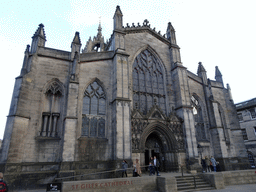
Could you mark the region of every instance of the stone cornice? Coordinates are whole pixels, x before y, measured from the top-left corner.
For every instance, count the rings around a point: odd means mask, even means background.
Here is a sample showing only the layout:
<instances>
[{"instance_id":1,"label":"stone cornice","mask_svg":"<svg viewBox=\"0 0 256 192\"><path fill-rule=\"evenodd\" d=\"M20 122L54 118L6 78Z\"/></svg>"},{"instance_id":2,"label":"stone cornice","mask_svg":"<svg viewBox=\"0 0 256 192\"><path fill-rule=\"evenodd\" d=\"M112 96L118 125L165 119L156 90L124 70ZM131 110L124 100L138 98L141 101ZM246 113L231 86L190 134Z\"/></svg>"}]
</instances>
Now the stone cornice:
<instances>
[{"instance_id":1,"label":"stone cornice","mask_svg":"<svg viewBox=\"0 0 256 192\"><path fill-rule=\"evenodd\" d=\"M112 104L117 101L122 101L131 102L131 100L129 98L117 97L112 101L109 103Z\"/></svg>"},{"instance_id":2,"label":"stone cornice","mask_svg":"<svg viewBox=\"0 0 256 192\"><path fill-rule=\"evenodd\" d=\"M18 117L27 119L31 119L31 117L29 117L18 115L9 115L6 117Z\"/></svg>"}]
</instances>

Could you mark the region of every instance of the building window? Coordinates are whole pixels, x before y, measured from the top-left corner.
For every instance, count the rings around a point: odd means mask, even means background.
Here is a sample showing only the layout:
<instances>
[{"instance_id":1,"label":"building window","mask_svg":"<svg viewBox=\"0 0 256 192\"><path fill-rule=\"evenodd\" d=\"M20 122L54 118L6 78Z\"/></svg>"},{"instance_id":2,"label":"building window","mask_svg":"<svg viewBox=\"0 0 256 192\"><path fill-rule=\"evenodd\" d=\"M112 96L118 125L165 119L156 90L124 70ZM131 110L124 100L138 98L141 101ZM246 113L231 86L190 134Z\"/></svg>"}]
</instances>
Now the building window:
<instances>
[{"instance_id":1,"label":"building window","mask_svg":"<svg viewBox=\"0 0 256 192\"><path fill-rule=\"evenodd\" d=\"M60 115L60 106L61 100L63 96L63 91L62 84L58 81L56 80L50 84L46 90L45 94L44 105L44 109L42 115L42 127L40 132L40 136L47 137L58 137L58 123Z\"/></svg>"},{"instance_id":2,"label":"building window","mask_svg":"<svg viewBox=\"0 0 256 192\"><path fill-rule=\"evenodd\" d=\"M249 109L250 114L252 119L256 118L255 108L250 108L252 109Z\"/></svg>"},{"instance_id":3,"label":"building window","mask_svg":"<svg viewBox=\"0 0 256 192\"><path fill-rule=\"evenodd\" d=\"M243 121L243 118L242 113L238 113L238 117L239 121Z\"/></svg>"},{"instance_id":4,"label":"building window","mask_svg":"<svg viewBox=\"0 0 256 192\"><path fill-rule=\"evenodd\" d=\"M256 127L254 127L254 132L256 136Z\"/></svg>"},{"instance_id":5,"label":"building window","mask_svg":"<svg viewBox=\"0 0 256 192\"><path fill-rule=\"evenodd\" d=\"M99 85L97 81L92 82L87 88L84 93L83 105L83 109L82 114L83 112L82 121L82 131L81 135L83 136L96 137L101 137L101 138L105 137L105 123L106 103L106 97L102 87Z\"/></svg>"},{"instance_id":6,"label":"building window","mask_svg":"<svg viewBox=\"0 0 256 192\"><path fill-rule=\"evenodd\" d=\"M165 115L166 113L166 98L165 91L164 76L164 72L158 59L147 50L142 51L136 58L133 65L133 104L134 108L138 108L145 116L147 114L153 105L158 105L162 110Z\"/></svg>"},{"instance_id":7,"label":"building window","mask_svg":"<svg viewBox=\"0 0 256 192\"><path fill-rule=\"evenodd\" d=\"M243 139L246 140L248 140L248 138L247 134L246 129L242 128L241 130L242 130Z\"/></svg>"},{"instance_id":8,"label":"building window","mask_svg":"<svg viewBox=\"0 0 256 192\"><path fill-rule=\"evenodd\" d=\"M253 154L250 152L248 152L248 159L251 165L251 168L255 168L255 164Z\"/></svg>"},{"instance_id":9,"label":"building window","mask_svg":"<svg viewBox=\"0 0 256 192\"><path fill-rule=\"evenodd\" d=\"M206 135L204 125L202 110L201 106L200 106L198 101L193 95L191 98L191 101L193 109L194 121L195 121L196 135L198 140L206 140Z\"/></svg>"}]
</instances>

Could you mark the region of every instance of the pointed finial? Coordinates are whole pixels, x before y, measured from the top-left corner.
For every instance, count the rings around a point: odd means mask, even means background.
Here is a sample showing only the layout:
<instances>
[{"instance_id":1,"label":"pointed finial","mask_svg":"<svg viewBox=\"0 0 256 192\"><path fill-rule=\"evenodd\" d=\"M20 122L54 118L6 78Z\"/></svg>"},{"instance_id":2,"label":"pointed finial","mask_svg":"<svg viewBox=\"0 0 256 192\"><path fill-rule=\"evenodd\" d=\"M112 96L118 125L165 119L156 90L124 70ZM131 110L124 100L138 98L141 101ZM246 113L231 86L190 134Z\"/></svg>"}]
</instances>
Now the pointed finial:
<instances>
[{"instance_id":1,"label":"pointed finial","mask_svg":"<svg viewBox=\"0 0 256 192\"><path fill-rule=\"evenodd\" d=\"M218 76L222 76L222 75L217 65L215 68L215 76L217 77Z\"/></svg>"},{"instance_id":2,"label":"pointed finial","mask_svg":"<svg viewBox=\"0 0 256 192\"><path fill-rule=\"evenodd\" d=\"M206 72L205 68L203 67L202 62L197 63L199 64L198 67L197 74L201 73L202 72Z\"/></svg>"},{"instance_id":3,"label":"pointed finial","mask_svg":"<svg viewBox=\"0 0 256 192\"><path fill-rule=\"evenodd\" d=\"M44 30L44 26L41 22L41 24L39 24L39 26L32 38L39 36L46 40L45 31Z\"/></svg>"},{"instance_id":4,"label":"pointed finial","mask_svg":"<svg viewBox=\"0 0 256 192\"><path fill-rule=\"evenodd\" d=\"M25 52L29 52L30 46L31 45L27 45L26 48Z\"/></svg>"},{"instance_id":5,"label":"pointed finial","mask_svg":"<svg viewBox=\"0 0 256 192\"><path fill-rule=\"evenodd\" d=\"M80 35L79 37L79 32L76 32L72 43L79 44L81 44Z\"/></svg>"},{"instance_id":6,"label":"pointed finial","mask_svg":"<svg viewBox=\"0 0 256 192\"><path fill-rule=\"evenodd\" d=\"M215 80L218 82L222 83L223 88L224 86L222 76L222 75L217 65L215 68Z\"/></svg>"}]
</instances>

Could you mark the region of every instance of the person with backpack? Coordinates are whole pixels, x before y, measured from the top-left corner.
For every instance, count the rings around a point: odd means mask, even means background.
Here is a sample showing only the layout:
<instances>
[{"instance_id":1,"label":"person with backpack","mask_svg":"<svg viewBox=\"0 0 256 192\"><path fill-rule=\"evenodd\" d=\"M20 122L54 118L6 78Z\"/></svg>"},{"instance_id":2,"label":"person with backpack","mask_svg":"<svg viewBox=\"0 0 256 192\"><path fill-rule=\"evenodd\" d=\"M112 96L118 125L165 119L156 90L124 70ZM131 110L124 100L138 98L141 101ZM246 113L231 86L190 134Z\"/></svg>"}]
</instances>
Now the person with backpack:
<instances>
[{"instance_id":1,"label":"person with backpack","mask_svg":"<svg viewBox=\"0 0 256 192\"><path fill-rule=\"evenodd\" d=\"M8 187L6 183L3 179L3 173L0 172L0 192L8 192Z\"/></svg>"}]
</instances>

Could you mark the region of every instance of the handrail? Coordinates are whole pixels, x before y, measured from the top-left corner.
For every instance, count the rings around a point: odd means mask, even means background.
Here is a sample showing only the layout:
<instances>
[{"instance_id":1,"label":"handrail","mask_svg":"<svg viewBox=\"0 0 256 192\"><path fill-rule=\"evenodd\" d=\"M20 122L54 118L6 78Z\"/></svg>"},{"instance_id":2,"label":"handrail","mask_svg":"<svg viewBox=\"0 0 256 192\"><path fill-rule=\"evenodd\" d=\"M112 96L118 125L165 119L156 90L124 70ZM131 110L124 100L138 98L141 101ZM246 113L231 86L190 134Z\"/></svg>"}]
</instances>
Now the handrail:
<instances>
[{"instance_id":1,"label":"handrail","mask_svg":"<svg viewBox=\"0 0 256 192\"><path fill-rule=\"evenodd\" d=\"M78 175L65 177L57 178L54 179L56 180L60 180L72 178L79 177L83 177L89 175L94 175L103 173L114 172L118 171L122 171L125 169L117 169L113 170L100 172L91 173L87 174ZM132 170L135 168L128 168L125 170ZM149 166L141 166L141 168L147 167Z\"/></svg>"}]
</instances>

